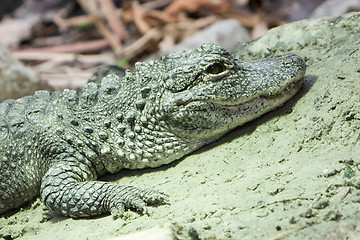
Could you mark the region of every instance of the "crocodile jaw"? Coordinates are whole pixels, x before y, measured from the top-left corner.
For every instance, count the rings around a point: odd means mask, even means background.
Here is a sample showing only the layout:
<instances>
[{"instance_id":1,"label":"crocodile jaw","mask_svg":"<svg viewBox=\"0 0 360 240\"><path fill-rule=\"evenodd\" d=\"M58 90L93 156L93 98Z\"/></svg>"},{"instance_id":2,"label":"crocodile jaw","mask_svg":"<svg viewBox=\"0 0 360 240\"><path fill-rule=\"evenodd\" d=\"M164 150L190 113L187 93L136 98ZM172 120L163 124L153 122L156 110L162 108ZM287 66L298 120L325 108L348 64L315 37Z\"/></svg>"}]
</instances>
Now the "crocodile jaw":
<instances>
[{"instance_id":1,"label":"crocodile jaw","mask_svg":"<svg viewBox=\"0 0 360 240\"><path fill-rule=\"evenodd\" d=\"M240 63L241 67L236 68L229 76L218 82L197 86L188 90L175 93L165 93L162 111L165 113L165 119L171 132L180 137L189 140L208 142L213 141L232 129L256 118L280 106L294 95L301 87L305 71L305 63L301 58L295 55L288 55L282 58L272 59L256 62L246 62Z\"/></svg>"},{"instance_id":2,"label":"crocodile jaw","mask_svg":"<svg viewBox=\"0 0 360 240\"><path fill-rule=\"evenodd\" d=\"M225 105L209 102L192 102L188 103L185 110L177 112L178 118L184 118L183 116L184 112L204 112L202 116L206 116L208 120L206 124L207 128L203 128L199 131L200 127L193 123L194 128L187 126L188 130L184 129L178 129L177 133L186 133L182 136L194 136L198 140L205 140L205 144L214 141L229 131L259 117L264 114L282 105L296 94L302 86L302 79L299 79L298 81L290 85L282 92L268 96L260 96L243 103L235 105ZM221 119L221 123L217 120Z\"/></svg>"}]
</instances>

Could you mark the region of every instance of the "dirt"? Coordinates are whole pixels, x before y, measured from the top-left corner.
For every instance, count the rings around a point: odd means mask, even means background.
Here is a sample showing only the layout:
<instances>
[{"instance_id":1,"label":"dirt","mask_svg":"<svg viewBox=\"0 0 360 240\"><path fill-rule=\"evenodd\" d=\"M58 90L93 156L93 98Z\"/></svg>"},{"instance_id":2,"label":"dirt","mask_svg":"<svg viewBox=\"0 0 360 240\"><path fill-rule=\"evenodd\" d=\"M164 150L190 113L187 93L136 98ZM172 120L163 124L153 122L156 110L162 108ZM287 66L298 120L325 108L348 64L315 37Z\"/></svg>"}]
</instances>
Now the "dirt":
<instances>
[{"instance_id":1,"label":"dirt","mask_svg":"<svg viewBox=\"0 0 360 240\"><path fill-rule=\"evenodd\" d=\"M258 58L292 52L303 57L308 65L303 87L295 97L278 109L233 131L218 141L172 164L155 169L147 169L139 171L124 171L106 178L121 184L129 184L141 187L152 187L170 195L170 204L150 207L150 217L129 210L124 218L115 220L109 215L93 219L74 219L60 217L46 209L39 199L18 211L0 219L0 239L107 239L171 222L175 236L180 239L359 239L360 233L360 97L360 13L353 13L338 18L306 20L282 26L271 30L261 38L246 44L240 44L235 50L235 54L242 59Z\"/></svg>"}]
</instances>

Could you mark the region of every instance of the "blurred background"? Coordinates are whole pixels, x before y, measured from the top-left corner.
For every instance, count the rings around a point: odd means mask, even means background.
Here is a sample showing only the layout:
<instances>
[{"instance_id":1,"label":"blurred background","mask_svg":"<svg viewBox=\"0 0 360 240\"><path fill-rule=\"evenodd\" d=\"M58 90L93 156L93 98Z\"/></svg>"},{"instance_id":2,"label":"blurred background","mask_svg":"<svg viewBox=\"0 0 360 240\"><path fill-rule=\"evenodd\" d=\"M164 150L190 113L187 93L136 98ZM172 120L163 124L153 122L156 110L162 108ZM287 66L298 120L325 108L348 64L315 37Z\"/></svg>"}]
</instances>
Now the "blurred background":
<instances>
[{"instance_id":1,"label":"blurred background","mask_svg":"<svg viewBox=\"0 0 360 240\"><path fill-rule=\"evenodd\" d=\"M60 90L65 88L80 89L100 64L113 64L134 70L133 66L136 61L146 61L178 50L192 49L204 42L218 43L230 51L239 42L247 41L257 38L270 29L287 23L309 18L316 18L341 15L347 12L360 10L360 0L167 0L147 0L131 1L109 0L13 0L11 1L0 1L0 101L9 98L15 98L32 93L37 89Z\"/></svg>"}]
</instances>

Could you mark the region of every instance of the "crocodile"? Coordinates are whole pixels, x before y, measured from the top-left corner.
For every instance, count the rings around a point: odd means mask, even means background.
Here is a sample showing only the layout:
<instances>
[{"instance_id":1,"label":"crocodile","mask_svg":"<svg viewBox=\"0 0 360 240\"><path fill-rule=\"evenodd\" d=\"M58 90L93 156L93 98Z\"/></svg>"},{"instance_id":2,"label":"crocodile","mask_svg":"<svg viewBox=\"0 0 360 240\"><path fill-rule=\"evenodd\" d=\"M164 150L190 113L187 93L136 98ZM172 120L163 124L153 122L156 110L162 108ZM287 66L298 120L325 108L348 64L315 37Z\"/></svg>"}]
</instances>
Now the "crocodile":
<instances>
[{"instance_id":1,"label":"crocodile","mask_svg":"<svg viewBox=\"0 0 360 240\"><path fill-rule=\"evenodd\" d=\"M122 216L126 209L132 209L144 214L148 213L148 205L165 203L169 201L166 194L153 189L122 185L97 180L100 176L126 169L154 168L174 161L219 138L229 131L274 109L288 100L301 88L306 68L305 63L300 56L289 54L275 58L266 58L255 61L240 61L220 46L207 43L192 51L181 51L150 62L139 62L135 64L136 71L112 69L113 71L98 73L80 91L66 90L59 92L38 91L32 96L28 96L15 100L7 100L0 105L0 215L21 206L39 196L48 208L61 215L74 218L91 217L109 213L116 217Z\"/></svg>"}]
</instances>

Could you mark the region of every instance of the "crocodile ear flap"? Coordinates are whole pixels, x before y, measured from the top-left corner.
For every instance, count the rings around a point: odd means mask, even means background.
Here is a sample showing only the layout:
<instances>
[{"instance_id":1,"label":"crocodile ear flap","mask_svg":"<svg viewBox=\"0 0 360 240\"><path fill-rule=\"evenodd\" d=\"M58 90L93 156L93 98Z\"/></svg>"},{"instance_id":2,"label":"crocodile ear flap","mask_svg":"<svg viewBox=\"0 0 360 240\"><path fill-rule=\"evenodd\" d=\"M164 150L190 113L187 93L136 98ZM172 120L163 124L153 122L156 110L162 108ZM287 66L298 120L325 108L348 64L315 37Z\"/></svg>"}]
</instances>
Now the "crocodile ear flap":
<instances>
[{"instance_id":1,"label":"crocodile ear flap","mask_svg":"<svg viewBox=\"0 0 360 240\"><path fill-rule=\"evenodd\" d=\"M164 73L165 88L175 93L176 92L180 92L185 90L192 86L193 82L196 80L197 76L195 71L191 73L182 72L184 71L179 72L170 71L165 74Z\"/></svg>"},{"instance_id":2,"label":"crocodile ear flap","mask_svg":"<svg viewBox=\"0 0 360 240\"><path fill-rule=\"evenodd\" d=\"M181 78L180 80L178 77L172 76L166 76L168 77L165 81L165 88L171 91L172 92L178 92L182 91L186 89L188 85L186 84L185 79Z\"/></svg>"}]
</instances>

